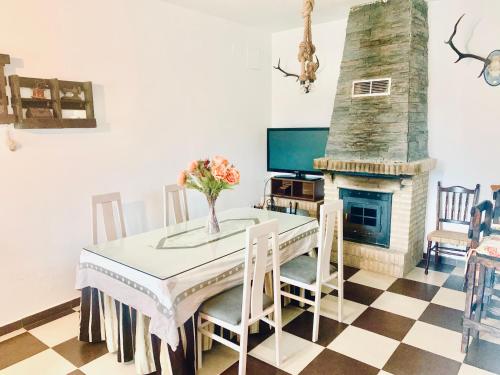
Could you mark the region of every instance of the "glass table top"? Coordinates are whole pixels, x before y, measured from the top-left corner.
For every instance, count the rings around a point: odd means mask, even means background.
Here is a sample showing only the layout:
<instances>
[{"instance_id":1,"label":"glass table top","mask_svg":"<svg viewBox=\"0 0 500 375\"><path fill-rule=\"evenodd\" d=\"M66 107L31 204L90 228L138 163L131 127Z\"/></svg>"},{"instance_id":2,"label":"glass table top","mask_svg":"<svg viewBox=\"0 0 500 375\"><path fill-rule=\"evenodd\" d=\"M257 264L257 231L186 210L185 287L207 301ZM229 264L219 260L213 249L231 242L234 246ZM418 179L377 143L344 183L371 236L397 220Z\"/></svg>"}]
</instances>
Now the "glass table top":
<instances>
[{"instance_id":1,"label":"glass table top","mask_svg":"<svg viewBox=\"0 0 500 375\"><path fill-rule=\"evenodd\" d=\"M182 223L124 238L95 245L91 245L83 248L86 250L160 279L166 279L234 253L245 248L245 232L247 227L272 219L277 219L279 224L279 234L284 233L316 220L315 218L307 217L251 208L239 208L218 212L218 216L221 232L211 236L205 230L206 217L195 219Z\"/></svg>"},{"instance_id":2,"label":"glass table top","mask_svg":"<svg viewBox=\"0 0 500 375\"><path fill-rule=\"evenodd\" d=\"M203 225L177 233L168 235L161 239L156 247L158 249L192 248L197 247L229 237L246 231L246 228L259 223L259 218L245 218L239 219L228 218L219 222L220 232L213 235L208 235L205 225Z\"/></svg>"}]
</instances>

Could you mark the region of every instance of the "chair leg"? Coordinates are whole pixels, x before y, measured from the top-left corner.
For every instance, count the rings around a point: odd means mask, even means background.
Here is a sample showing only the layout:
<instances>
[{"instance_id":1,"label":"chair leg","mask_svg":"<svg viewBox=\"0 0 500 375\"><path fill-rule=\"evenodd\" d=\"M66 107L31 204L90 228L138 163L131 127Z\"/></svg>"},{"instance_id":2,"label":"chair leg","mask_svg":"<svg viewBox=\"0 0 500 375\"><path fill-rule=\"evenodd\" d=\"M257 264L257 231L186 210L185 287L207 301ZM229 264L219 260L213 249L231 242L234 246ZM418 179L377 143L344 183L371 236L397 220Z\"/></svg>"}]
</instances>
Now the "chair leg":
<instances>
[{"instance_id":1,"label":"chair leg","mask_svg":"<svg viewBox=\"0 0 500 375\"><path fill-rule=\"evenodd\" d=\"M197 340L197 366L198 370L202 368L202 334L199 330L198 332L198 327L200 327L201 323L201 319L198 315L197 324L196 336Z\"/></svg>"},{"instance_id":2,"label":"chair leg","mask_svg":"<svg viewBox=\"0 0 500 375\"><path fill-rule=\"evenodd\" d=\"M468 263L467 273L466 294L466 298L463 318L464 322L468 322L472 320L472 308L474 289L476 269L476 263ZM461 352L465 354L468 350L469 339L471 331L469 328L465 327L463 329L462 335Z\"/></svg>"},{"instance_id":3,"label":"chair leg","mask_svg":"<svg viewBox=\"0 0 500 375\"><path fill-rule=\"evenodd\" d=\"M240 336L240 343L239 364L239 369L238 374L241 375L245 375L246 373L247 348L248 340L248 327L244 327L243 330L242 334Z\"/></svg>"},{"instance_id":4,"label":"chair leg","mask_svg":"<svg viewBox=\"0 0 500 375\"><path fill-rule=\"evenodd\" d=\"M486 267L481 264L479 271L477 286L476 297L476 305L473 318L476 323L480 323L483 312L484 307L485 309L484 301L484 297L486 277ZM479 330L475 329L473 332L473 338L478 340L479 336Z\"/></svg>"},{"instance_id":5,"label":"chair leg","mask_svg":"<svg viewBox=\"0 0 500 375\"><path fill-rule=\"evenodd\" d=\"M342 280L339 280L338 283L338 322L341 323L342 323L342 310L344 295L344 284Z\"/></svg>"},{"instance_id":6,"label":"chair leg","mask_svg":"<svg viewBox=\"0 0 500 375\"><path fill-rule=\"evenodd\" d=\"M281 314L279 314L279 319L276 313L275 314L275 349L276 363L276 367L280 368L279 367L281 364L281 350L280 345L282 333L282 327ZM278 305L277 308L281 308ZM276 309L276 304L275 307Z\"/></svg>"},{"instance_id":7,"label":"chair leg","mask_svg":"<svg viewBox=\"0 0 500 375\"><path fill-rule=\"evenodd\" d=\"M321 300L321 283L318 282L318 285L315 292L314 309L313 327L312 340L313 342L317 342L319 333L320 308Z\"/></svg>"},{"instance_id":8,"label":"chair leg","mask_svg":"<svg viewBox=\"0 0 500 375\"><path fill-rule=\"evenodd\" d=\"M493 268L487 268L485 272L485 284L484 288L485 288L483 300L483 306L481 316L481 318L485 318L487 310L486 307L490 303L491 299L492 296L494 292L495 276L495 269Z\"/></svg>"},{"instance_id":9,"label":"chair leg","mask_svg":"<svg viewBox=\"0 0 500 375\"><path fill-rule=\"evenodd\" d=\"M440 243L436 242L435 249L435 265L437 266L439 262L439 244Z\"/></svg>"},{"instance_id":10,"label":"chair leg","mask_svg":"<svg viewBox=\"0 0 500 375\"><path fill-rule=\"evenodd\" d=\"M304 288L300 288L299 291L299 295L301 298L305 298L305 290ZM304 308L305 304L304 302L300 301L299 302L299 307Z\"/></svg>"},{"instance_id":11,"label":"chair leg","mask_svg":"<svg viewBox=\"0 0 500 375\"><path fill-rule=\"evenodd\" d=\"M431 253L432 245L432 241L428 241L427 251L426 260L425 274L428 274L428 269L429 269Z\"/></svg>"}]
</instances>

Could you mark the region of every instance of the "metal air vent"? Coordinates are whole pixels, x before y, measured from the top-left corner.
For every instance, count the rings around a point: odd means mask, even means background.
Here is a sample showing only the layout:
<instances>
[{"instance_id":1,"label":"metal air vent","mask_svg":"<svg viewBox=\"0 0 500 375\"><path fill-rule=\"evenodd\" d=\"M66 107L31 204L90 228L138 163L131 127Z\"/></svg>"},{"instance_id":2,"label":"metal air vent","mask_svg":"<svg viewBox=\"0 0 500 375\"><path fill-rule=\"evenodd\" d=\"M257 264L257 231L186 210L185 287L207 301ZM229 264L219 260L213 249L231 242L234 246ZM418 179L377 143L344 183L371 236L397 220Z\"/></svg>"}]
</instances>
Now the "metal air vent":
<instances>
[{"instance_id":1,"label":"metal air vent","mask_svg":"<svg viewBox=\"0 0 500 375\"><path fill-rule=\"evenodd\" d=\"M391 78L381 78L383 79L361 80L353 81L352 88L352 98L358 97L377 96L385 96L390 95Z\"/></svg>"}]
</instances>

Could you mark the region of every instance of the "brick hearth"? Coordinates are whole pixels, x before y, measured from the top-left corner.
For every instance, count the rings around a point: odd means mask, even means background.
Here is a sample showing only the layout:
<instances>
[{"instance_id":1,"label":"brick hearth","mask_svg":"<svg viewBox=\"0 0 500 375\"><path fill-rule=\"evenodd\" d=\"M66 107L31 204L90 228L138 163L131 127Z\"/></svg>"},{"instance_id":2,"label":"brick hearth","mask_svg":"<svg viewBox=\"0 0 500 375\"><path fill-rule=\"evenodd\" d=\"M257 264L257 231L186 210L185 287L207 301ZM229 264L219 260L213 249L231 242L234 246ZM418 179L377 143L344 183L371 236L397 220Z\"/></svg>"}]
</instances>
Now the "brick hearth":
<instances>
[{"instance_id":1,"label":"brick hearth","mask_svg":"<svg viewBox=\"0 0 500 375\"><path fill-rule=\"evenodd\" d=\"M346 265L391 275L397 277L401 277L409 271L421 260L425 230L425 219L427 203L428 171L414 176L403 177L396 179L377 178L360 176L352 176L337 174L325 176L325 191L326 199L338 199L339 193L339 188L346 188L367 191L392 193L392 218L389 248L383 248L373 245L344 241L344 261ZM333 256L336 260L335 247Z\"/></svg>"}]
</instances>

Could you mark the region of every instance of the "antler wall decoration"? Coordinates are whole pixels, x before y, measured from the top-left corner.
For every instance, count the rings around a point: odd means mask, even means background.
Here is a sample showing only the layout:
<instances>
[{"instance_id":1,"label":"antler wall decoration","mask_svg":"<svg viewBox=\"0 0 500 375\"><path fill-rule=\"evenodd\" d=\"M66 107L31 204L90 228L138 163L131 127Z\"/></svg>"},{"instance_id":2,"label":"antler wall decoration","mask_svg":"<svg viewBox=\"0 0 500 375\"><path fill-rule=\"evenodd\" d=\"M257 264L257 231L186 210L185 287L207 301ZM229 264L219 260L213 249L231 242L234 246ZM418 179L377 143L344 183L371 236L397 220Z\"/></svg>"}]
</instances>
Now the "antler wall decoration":
<instances>
[{"instance_id":1,"label":"antler wall decoration","mask_svg":"<svg viewBox=\"0 0 500 375\"><path fill-rule=\"evenodd\" d=\"M302 15L304 19L304 33L303 40L299 46L298 60L301 64L301 70L300 75L287 72L280 67L280 58L278 61L278 65L272 67L284 73L284 77L295 77L297 81L299 81L305 92L305 93L309 93L312 87L312 83L316 80L316 72L319 67L319 60L315 55L315 47L312 41L311 20L311 16L314 6L314 0L304 0ZM316 58L316 62L314 62L314 57Z\"/></svg>"},{"instance_id":2,"label":"antler wall decoration","mask_svg":"<svg viewBox=\"0 0 500 375\"><path fill-rule=\"evenodd\" d=\"M457 33L458 26L465 14L458 19L455 25L454 30L449 40L444 43L448 44L457 54L459 58L454 62L457 63L463 59L467 58L471 58L476 59L483 62L483 68L481 72L478 77L484 76L485 81L492 86L496 86L500 85L500 50L495 50L489 54L490 55L486 58L474 54L466 53L462 53L454 44L453 39Z\"/></svg>"}]
</instances>

